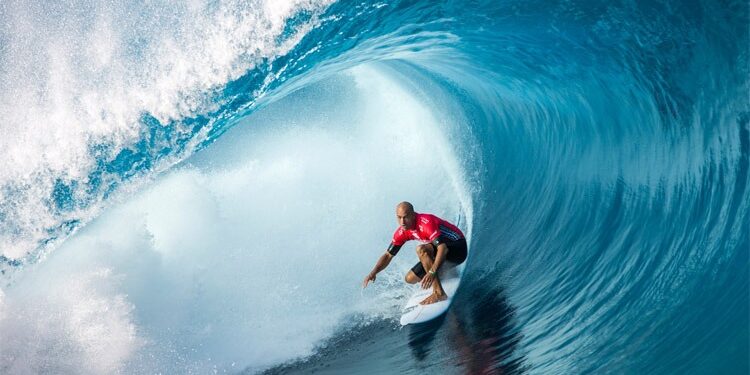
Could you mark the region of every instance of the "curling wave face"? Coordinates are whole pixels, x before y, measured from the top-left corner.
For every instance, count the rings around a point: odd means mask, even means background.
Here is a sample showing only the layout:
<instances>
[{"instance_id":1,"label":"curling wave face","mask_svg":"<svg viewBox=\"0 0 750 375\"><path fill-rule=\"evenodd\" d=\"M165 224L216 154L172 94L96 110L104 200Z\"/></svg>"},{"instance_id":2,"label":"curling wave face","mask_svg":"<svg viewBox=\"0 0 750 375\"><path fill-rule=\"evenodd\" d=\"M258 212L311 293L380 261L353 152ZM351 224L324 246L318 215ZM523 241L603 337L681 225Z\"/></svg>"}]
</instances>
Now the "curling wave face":
<instances>
[{"instance_id":1,"label":"curling wave face","mask_svg":"<svg viewBox=\"0 0 750 375\"><path fill-rule=\"evenodd\" d=\"M626 372L748 372L748 294L750 109L748 105L748 5L742 2L681 4L593 4L532 2L315 2L200 3L175 9L159 3L102 6L83 3L56 12L14 3L2 6L0 73L10 88L3 93L0 183L0 240L5 281L0 298L0 369L31 372L255 371L311 355L307 361L277 368L283 372L343 364L339 348L370 346L349 337L365 333L396 348L386 356L353 357L364 369L381 366L413 371L426 359L443 369L526 371L537 373ZM403 199L462 223L470 239L470 259L455 310L436 335L463 348L430 353L414 342L441 344L442 340L420 334L401 341L403 333L387 331L404 291L398 267L414 261L405 255L380 278L380 287L361 296L355 286L379 254L392 229L392 204Z\"/></svg>"}]
</instances>

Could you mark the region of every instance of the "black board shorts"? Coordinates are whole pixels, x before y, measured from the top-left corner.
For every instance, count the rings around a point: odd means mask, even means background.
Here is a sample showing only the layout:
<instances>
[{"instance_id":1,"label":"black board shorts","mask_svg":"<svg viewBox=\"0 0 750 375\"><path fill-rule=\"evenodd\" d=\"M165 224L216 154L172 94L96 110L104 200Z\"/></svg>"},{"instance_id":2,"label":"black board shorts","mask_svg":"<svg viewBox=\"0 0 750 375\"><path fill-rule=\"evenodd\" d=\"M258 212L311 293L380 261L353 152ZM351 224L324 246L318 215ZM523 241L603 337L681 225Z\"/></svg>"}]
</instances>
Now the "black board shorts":
<instances>
[{"instance_id":1,"label":"black board shorts","mask_svg":"<svg viewBox=\"0 0 750 375\"><path fill-rule=\"evenodd\" d=\"M453 263L452 266L458 265L464 262L467 257L467 244L465 239L458 239L460 240L445 243L448 248L448 254L446 255L445 262ZM427 274L421 262L417 262L417 264L413 267L411 269L418 278L421 279ZM428 244L433 247L433 251L437 251L435 244Z\"/></svg>"}]
</instances>

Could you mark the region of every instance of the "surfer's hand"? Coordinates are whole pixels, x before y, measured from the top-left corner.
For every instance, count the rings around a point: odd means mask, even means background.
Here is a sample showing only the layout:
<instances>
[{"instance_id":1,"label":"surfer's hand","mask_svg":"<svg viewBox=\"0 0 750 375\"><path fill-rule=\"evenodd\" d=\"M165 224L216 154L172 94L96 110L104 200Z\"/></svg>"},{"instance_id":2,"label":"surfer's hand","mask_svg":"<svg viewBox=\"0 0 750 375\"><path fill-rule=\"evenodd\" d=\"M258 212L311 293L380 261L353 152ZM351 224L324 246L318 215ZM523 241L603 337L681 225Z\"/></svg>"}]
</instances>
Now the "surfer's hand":
<instances>
[{"instance_id":1,"label":"surfer's hand","mask_svg":"<svg viewBox=\"0 0 750 375\"><path fill-rule=\"evenodd\" d=\"M368 285L370 281L374 282L376 278L376 275L372 273L369 273L365 278L363 284L363 288L364 288Z\"/></svg>"},{"instance_id":2,"label":"surfer's hand","mask_svg":"<svg viewBox=\"0 0 750 375\"><path fill-rule=\"evenodd\" d=\"M421 284L422 288L425 289L429 288L433 284L435 277L435 275L431 273L427 273L422 279Z\"/></svg>"}]
</instances>

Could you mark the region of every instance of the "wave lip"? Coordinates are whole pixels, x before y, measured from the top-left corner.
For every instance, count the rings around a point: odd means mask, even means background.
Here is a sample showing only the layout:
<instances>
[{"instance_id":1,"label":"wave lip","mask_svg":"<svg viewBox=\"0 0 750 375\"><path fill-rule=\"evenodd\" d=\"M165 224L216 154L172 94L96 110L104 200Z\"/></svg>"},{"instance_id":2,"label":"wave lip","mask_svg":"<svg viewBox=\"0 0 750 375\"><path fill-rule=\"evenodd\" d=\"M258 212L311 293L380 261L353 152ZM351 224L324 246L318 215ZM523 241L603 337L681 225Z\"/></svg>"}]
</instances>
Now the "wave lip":
<instances>
[{"instance_id":1,"label":"wave lip","mask_svg":"<svg viewBox=\"0 0 750 375\"><path fill-rule=\"evenodd\" d=\"M5 259L22 259L39 247L95 216L102 202L123 182L134 176L163 170L189 155L216 124L221 110L231 98L222 98L222 88L248 72L259 69L290 51L317 21L317 15L331 2L325 1L273 1L173 4L154 2L147 4L108 4L80 1L74 4L52 6L11 2L3 5L1 37L4 43L0 55L0 77L7 87L0 96L0 116L5 119L0 145L0 153L5 156L0 172L0 248ZM200 118L211 112L215 119Z\"/></svg>"}]
</instances>

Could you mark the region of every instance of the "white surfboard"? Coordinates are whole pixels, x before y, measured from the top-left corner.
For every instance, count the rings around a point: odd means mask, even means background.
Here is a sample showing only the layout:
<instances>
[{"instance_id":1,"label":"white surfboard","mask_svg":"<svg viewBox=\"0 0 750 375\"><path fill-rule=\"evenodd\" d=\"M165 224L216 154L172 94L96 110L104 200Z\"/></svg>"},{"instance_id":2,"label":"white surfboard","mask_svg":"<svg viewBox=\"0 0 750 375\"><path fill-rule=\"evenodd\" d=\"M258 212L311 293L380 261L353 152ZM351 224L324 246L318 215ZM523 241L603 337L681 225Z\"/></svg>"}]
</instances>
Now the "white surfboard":
<instances>
[{"instance_id":1,"label":"white surfboard","mask_svg":"<svg viewBox=\"0 0 750 375\"><path fill-rule=\"evenodd\" d=\"M414 285L414 292L409 299L403 309L400 321L402 326L427 322L440 316L448 310L452 302L461 280L461 273L463 265L439 272L440 281L448 297L446 300L427 305L422 305L419 303L432 294L433 290L432 287L426 289L422 289L420 283Z\"/></svg>"}]
</instances>

